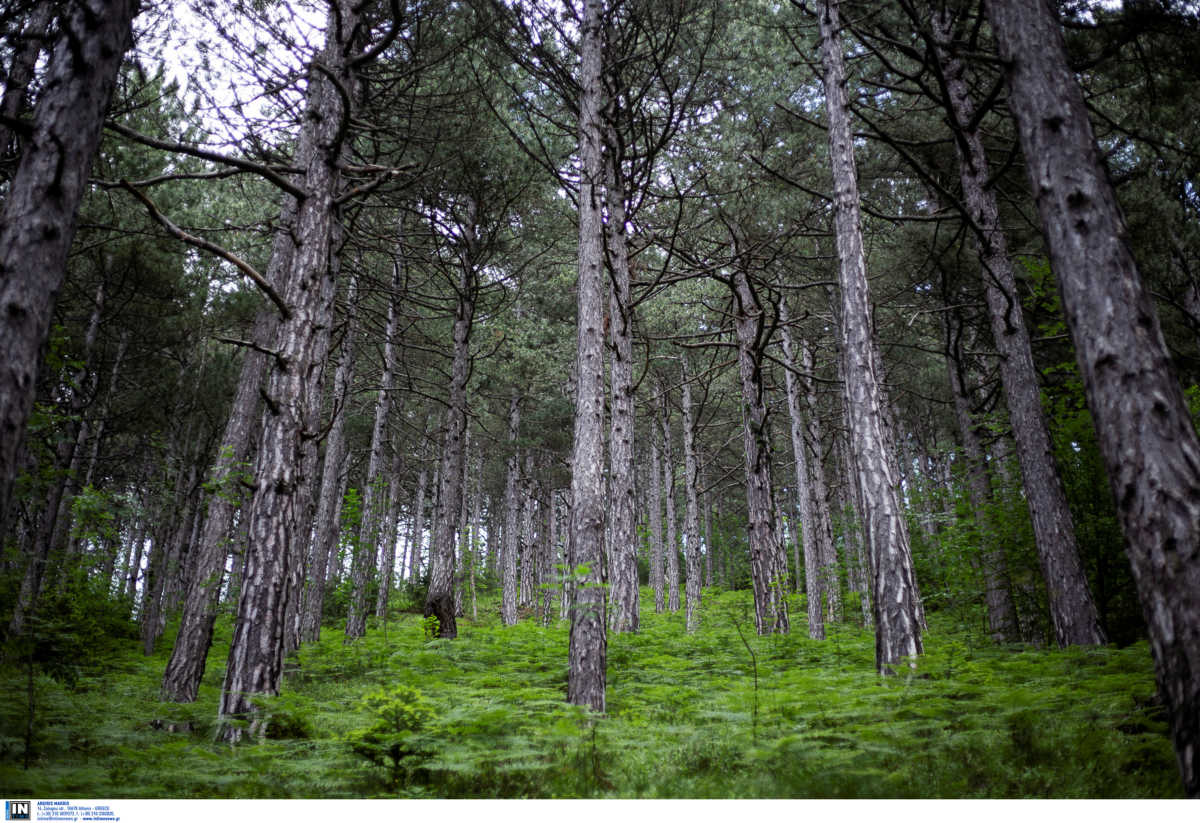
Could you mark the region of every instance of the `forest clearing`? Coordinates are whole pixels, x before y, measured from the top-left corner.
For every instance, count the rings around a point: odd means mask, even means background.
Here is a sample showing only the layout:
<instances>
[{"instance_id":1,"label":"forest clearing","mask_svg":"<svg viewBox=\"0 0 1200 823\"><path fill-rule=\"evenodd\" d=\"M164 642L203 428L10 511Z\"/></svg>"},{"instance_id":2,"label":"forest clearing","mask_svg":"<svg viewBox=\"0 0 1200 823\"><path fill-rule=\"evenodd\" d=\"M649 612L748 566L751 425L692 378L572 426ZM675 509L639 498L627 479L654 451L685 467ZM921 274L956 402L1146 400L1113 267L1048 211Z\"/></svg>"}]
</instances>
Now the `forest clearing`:
<instances>
[{"instance_id":1,"label":"forest clearing","mask_svg":"<svg viewBox=\"0 0 1200 823\"><path fill-rule=\"evenodd\" d=\"M124 797L1200 797L1200 14L1188 0L255 0L13 0L0 6L0 655L3 674L0 762L6 792Z\"/></svg>"}]
</instances>

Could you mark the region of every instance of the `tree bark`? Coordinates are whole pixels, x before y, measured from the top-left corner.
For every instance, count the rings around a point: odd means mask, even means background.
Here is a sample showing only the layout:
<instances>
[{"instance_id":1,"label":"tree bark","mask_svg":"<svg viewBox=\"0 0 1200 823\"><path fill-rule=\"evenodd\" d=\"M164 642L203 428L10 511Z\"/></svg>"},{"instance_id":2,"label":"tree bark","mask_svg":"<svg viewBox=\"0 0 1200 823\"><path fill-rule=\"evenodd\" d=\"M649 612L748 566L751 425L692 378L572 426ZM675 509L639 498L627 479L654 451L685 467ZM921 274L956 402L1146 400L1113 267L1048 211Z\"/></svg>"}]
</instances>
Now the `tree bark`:
<instances>
[{"instance_id":1,"label":"tree bark","mask_svg":"<svg viewBox=\"0 0 1200 823\"><path fill-rule=\"evenodd\" d=\"M304 198L299 205L296 221L297 246L288 271L280 271L272 260L267 280L283 285L287 316L281 320L264 400L267 405L255 474L256 488L249 508L249 537L238 608L219 713L222 723L221 738L232 743L263 731L263 718L256 715L255 695L277 695L282 669L286 617L295 541L304 537L296 533L307 480L300 474L316 461L307 460L317 442L320 404L311 387L313 373L319 370L328 350L336 287L334 238L344 126L351 116L339 91L354 88L354 71L348 58L359 31L358 5L342 0L329 10L321 70L310 69L307 106L294 161L302 170ZM237 721L250 719L249 729Z\"/></svg>"},{"instance_id":2,"label":"tree bark","mask_svg":"<svg viewBox=\"0 0 1200 823\"><path fill-rule=\"evenodd\" d=\"M879 363L872 338L873 320L861 233L856 171L848 107L844 61L839 39L840 25L838 0L824 0L818 9L834 195L834 213L842 302L841 319L848 414L863 503L864 533L872 563L877 670L887 672L897 663L922 653L920 602L913 567L906 522L901 508L884 417Z\"/></svg>"},{"instance_id":3,"label":"tree bark","mask_svg":"<svg viewBox=\"0 0 1200 823\"><path fill-rule=\"evenodd\" d=\"M806 450L811 453L809 467L811 502L810 509L813 515L815 538L817 542L822 584L826 605L826 620L839 622L842 618L842 595L837 553L833 538L831 513L822 457L823 437L814 372L816 367L812 349L803 338L800 342L800 367L803 373L799 380L805 392L806 422L803 433Z\"/></svg>"},{"instance_id":4,"label":"tree bark","mask_svg":"<svg viewBox=\"0 0 1200 823\"><path fill-rule=\"evenodd\" d=\"M809 638L825 639L824 612L825 590L821 551L818 542L810 477L804 434L804 424L798 378L790 368L785 370L785 385L790 421L790 431L795 463L796 489L800 523L800 539L803 549L809 631ZM786 306L781 303L781 336L786 365L794 366L797 362Z\"/></svg>"},{"instance_id":5,"label":"tree bark","mask_svg":"<svg viewBox=\"0 0 1200 823\"><path fill-rule=\"evenodd\" d=\"M759 634L788 633L790 626L785 596L787 587L786 556L777 528L771 467L772 463L769 421L762 370L762 360L768 337L765 311L739 260L729 283L732 291L741 395L751 577L755 603L756 630Z\"/></svg>"},{"instance_id":6,"label":"tree bark","mask_svg":"<svg viewBox=\"0 0 1200 823\"><path fill-rule=\"evenodd\" d=\"M663 487L661 483L665 478L657 435L652 435L650 445L650 476L647 484L649 491L649 511L648 518L650 537L650 580L654 593L656 614L661 614L665 608L663 519L662 508Z\"/></svg>"},{"instance_id":7,"label":"tree bark","mask_svg":"<svg viewBox=\"0 0 1200 823\"><path fill-rule=\"evenodd\" d=\"M951 14L944 9L932 16L935 49L946 88L948 113L953 120L958 137L955 141L964 200L974 227L973 237L984 271L985 292L994 340L1001 354L1000 367L1006 402L1009 410L1041 567L1047 588L1052 625L1058 645L1105 643L1105 638L1079 555L1074 525L1055 460L1049 431L1041 404L1036 368L994 191L989 187L990 167L978 126L973 126L975 110L964 75L965 65L953 50Z\"/></svg>"},{"instance_id":8,"label":"tree bark","mask_svg":"<svg viewBox=\"0 0 1200 823\"><path fill-rule=\"evenodd\" d=\"M1016 117L1031 182L1091 409L1151 640L1160 691L1167 706L1185 794L1200 798L1200 479L1200 445L1166 347L1156 313L1131 253L1124 219L1103 166L1077 80L1068 65L1061 30L1045 0L1016 0L987 4L1000 55L1006 61L1010 106Z\"/></svg>"},{"instance_id":9,"label":"tree bark","mask_svg":"<svg viewBox=\"0 0 1200 823\"><path fill-rule=\"evenodd\" d=\"M520 397L514 392L510 399L508 421L508 445L510 452L507 459L504 501L505 515L502 556L502 589L501 618L504 625L515 625L518 619L518 558L519 548L520 498L518 488L520 469L520 459L517 447L520 419Z\"/></svg>"},{"instance_id":10,"label":"tree bark","mask_svg":"<svg viewBox=\"0 0 1200 823\"><path fill-rule=\"evenodd\" d=\"M76 229L77 215L123 56L131 43L131 23L139 10L139 0L81 0L60 16L60 35L49 61L41 94L16 172L9 183L0 213L0 354L0 474L0 535L7 534L7 519L25 431L35 397L37 381L57 295L65 275L67 257Z\"/></svg>"},{"instance_id":11,"label":"tree bark","mask_svg":"<svg viewBox=\"0 0 1200 823\"><path fill-rule=\"evenodd\" d=\"M680 607L679 576L679 548L676 507L677 497L676 487L677 475L671 438L669 408L667 399L664 394L661 422L664 448L663 453L663 494L665 502L666 535L664 549L663 565L666 611L677 612Z\"/></svg>"},{"instance_id":12,"label":"tree bark","mask_svg":"<svg viewBox=\"0 0 1200 823\"><path fill-rule=\"evenodd\" d=\"M604 577L605 494L603 426L604 422L604 259L602 127L603 0L584 0L580 32L579 155L580 159L577 323L576 394L572 460L571 564L577 581L570 612L568 702L603 713L606 707L606 629Z\"/></svg>"},{"instance_id":13,"label":"tree bark","mask_svg":"<svg viewBox=\"0 0 1200 823\"><path fill-rule=\"evenodd\" d=\"M696 423L686 354L681 359L682 378L681 395L685 476L685 541L684 546L686 574L686 631L692 633L698 626L698 610L701 599L701 568L699 512L698 494L699 470L696 449Z\"/></svg>"}]
</instances>

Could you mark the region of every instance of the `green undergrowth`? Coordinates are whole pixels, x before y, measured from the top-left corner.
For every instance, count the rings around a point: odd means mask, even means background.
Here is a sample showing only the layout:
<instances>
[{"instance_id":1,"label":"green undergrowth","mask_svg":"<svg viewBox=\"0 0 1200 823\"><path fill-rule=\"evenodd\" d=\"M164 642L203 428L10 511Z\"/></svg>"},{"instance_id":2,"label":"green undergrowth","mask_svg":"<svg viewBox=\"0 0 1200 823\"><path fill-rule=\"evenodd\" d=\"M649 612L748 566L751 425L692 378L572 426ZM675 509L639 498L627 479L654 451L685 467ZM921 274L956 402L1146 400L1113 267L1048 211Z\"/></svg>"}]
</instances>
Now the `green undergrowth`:
<instances>
[{"instance_id":1,"label":"green undergrowth","mask_svg":"<svg viewBox=\"0 0 1200 823\"><path fill-rule=\"evenodd\" d=\"M227 624L212 652L199 701L183 706L159 703L158 687L170 644L150 659L123 645L81 669L70 682L33 670L34 720L25 769L29 669L18 661L6 664L0 701L0 786L8 796L62 797L1176 797L1179 783L1147 645L1061 650L992 646L932 615L923 658L897 676L879 677L873 670L874 635L857 627L833 626L823 642L807 639L801 603L794 603L792 635L756 637L748 592L706 592L700 631L687 636L682 615L656 615L646 591L640 633L609 637L608 714L600 719L565 704L567 637L566 625L501 627L496 608L480 608L480 621L460 620L457 640L429 640L418 616L405 614L348 646L335 626L290 661L282 695L261 702L271 719L265 740L233 747L213 742L218 697L229 633Z\"/></svg>"}]
</instances>

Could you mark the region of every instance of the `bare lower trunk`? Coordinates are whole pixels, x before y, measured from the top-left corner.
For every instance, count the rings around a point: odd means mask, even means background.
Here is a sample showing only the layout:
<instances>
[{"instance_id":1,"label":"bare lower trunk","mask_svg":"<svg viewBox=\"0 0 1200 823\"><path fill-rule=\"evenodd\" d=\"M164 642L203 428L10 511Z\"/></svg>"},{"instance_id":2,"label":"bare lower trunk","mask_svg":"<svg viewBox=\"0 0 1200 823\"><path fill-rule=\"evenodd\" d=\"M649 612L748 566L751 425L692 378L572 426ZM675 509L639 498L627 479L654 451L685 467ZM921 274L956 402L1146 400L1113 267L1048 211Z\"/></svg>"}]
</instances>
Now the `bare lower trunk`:
<instances>
[{"instance_id":1,"label":"bare lower trunk","mask_svg":"<svg viewBox=\"0 0 1200 823\"><path fill-rule=\"evenodd\" d=\"M698 611L701 595L701 567L698 493L699 469L696 451L696 424L686 356L681 359L682 375L681 400L683 423L683 440L685 463L684 477L686 506L685 517L686 613L686 630L692 633L698 626Z\"/></svg>"},{"instance_id":2,"label":"bare lower trunk","mask_svg":"<svg viewBox=\"0 0 1200 823\"><path fill-rule=\"evenodd\" d=\"M665 499L666 535L664 550L664 584L666 600L666 609L672 612L678 611L680 607L679 578L679 545L677 531L676 500L676 483L677 475L671 440L669 413L664 396L662 427L664 448L663 473L663 494Z\"/></svg>"},{"instance_id":3,"label":"bare lower trunk","mask_svg":"<svg viewBox=\"0 0 1200 823\"><path fill-rule=\"evenodd\" d=\"M661 614L665 608L664 567L664 546L662 505L663 489L660 483L664 476L657 436L652 436L650 446L651 453L650 464L650 476L647 484L649 489L650 570L650 581L654 592L656 613Z\"/></svg>"},{"instance_id":4,"label":"bare lower trunk","mask_svg":"<svg viewBox=\"0 0 1200 823\"><path fill-rule=\"evenodd\" d=\"M502 556L502 590L501 617L504 625L515 625L518 618L518 567L520 508L520 500L518 489L520 457L517 451L520 417L520 397L514 393L510 400L508 423L508 442L511 452L508 456L504 500L505 517Z\"/></svg>"},{"instance_id":5,"label":"bare lower trunk","mask_svg":"<svg viewBox=\"0 0 1200 823\"><path fill-rule=\"evenodd\" d=\"M580 84L579 145L580 167L576 377L577 381L572 458L571 561L577 582L571 607L567 701L603 713L606 707L606 655L607 645L604 579L605 494L603 433L604 417L604 260L602 128L603 0L584 0L580 34Z\"/></svg>"},{"instance_id":6,"label":"bare lower trunk","mask_svg":"<svg viewBox=\"0 0 1200 823\"><path fill-rule=\"evenodd\" d=\"M139 0L79 0L67 8L58 21L60 34L49 63L19 165L8 186L0 214L0 342L0 472L0 534L4 534L20 452L37 385L37 378L57 296L64 278L67 256L76 230L78 206L82 198L123 57L130 44L132 21L139 9Z\"/></svg>"},{"instance_id":7,"label":"bare lower trunk","mask_svg":"<svg viewBox=\"0 0 1200 823\"><path fill-rule=\"evenodd\" d=\"M863 500L864 533L873 567L877 669L885 673L895 664L922 653L921 627L922 617L905 519L898 495L898 478L894 476L892 449L887 434L880 376L881 372L873 339L873 313L866 274L859 215L857 180L847 99L844 61L839 38L840 26L837 0L825 0L818 9L831 160L834 185L834 209L842 302L841 318L845 382L852 442Z\"/></svg>"},{"instance_id":8,"label":"bare lower trunk","mask_svg":"<svg viewBox=\"0 0 1200 823\"><path fill-rule=\"evenodd\" d=\"M809 454L810 493L814 535L817 544L822 585L826 608L826 618L830 621L842 620L842 595L837 552L834 544L829 500L822 457L823 437L816 388L814 355L807 341L800 340L800 368L804 374L799 378L804 390L807 415L806 424L802 433L806 450Z\"/></svg>"},{"instance_id":9,"label":"bare lower trunk","mask_svg":"<svg viewBox=\"0 0 1200 823\"><path fill-rule=\"evenodd\" d=\"M1077 80L1068 65L1062 35L1056 20L1042 0L1015 0L987 5L1001 57L1007 62L1010 106L1016 116L1029 175L1077 355L1149 632L1160 691L1167 706L1185 794L1200 798L1200 552L1200 445L1170 359L1155 312L1129 248L1124 219L1103 166Z\"/></svg>"},{"instance_id":10,"label":"bare lower trunk","mask_svg":"<svg viewBox=\"0 0 1200 823\"><path fill-rule=\"evenodd\" d=\"M800 523L799 537L803 549L809 635L812 639L825 639L824 613L825 583L823 578L821 550L818 545L807 452L805 444L799 382L795 374L789 369L785 371L785 384L790 422L790 431L795 463L796 489ZM781 334L786 365L795 365L797 361L785 306L781 306Z\"/></svg>"},{"instance_id":11,"label":"bare lower trunk","mask_svg":"<svg viewBox=\"0 0 1200 823\"><path fill-rule=\"evenodd\" d=\"M266 409L255 475L256 489L249 508L249 537L237 613L220 708L222 739L235 743L248 732L241 720L250 719L249 734L261 734L264 724L253 703L255 695L277 695L282 671L288 599L298 533L307 479L300 474L315 463L308 453L316 447L320 404L312 392L313 372L320 369L329 347L329 331L334 318L335 274L333 242L337 209L335 199L340 184L341 127L351 117L327 71L342 89L352 88L355 80L346 60L358 27L357 7L344 0L329 12L321 72L314 69L309 76L307 111L296 152L306 196L299 206L296 222L297 246L288 271L268 270L268 281L282 285L288 312L280 324L264 398Z\"/></svg>"},{"instance_id":12,"label":"bare lower trunk","mask_svg":"<svg viewBox=\"0 0 1200 823\"><path fill-rule=\"evenodd\" d=\"M788 633L790 626L785 596L787 586L786 557L777 528L771 467L772 460L769 421L762 370L762 360L767 341L765 312L739 260L730 283L733 295L741 395L751 578L755 603L756 629L759 634Z\"/></svg>"}]
</instances>

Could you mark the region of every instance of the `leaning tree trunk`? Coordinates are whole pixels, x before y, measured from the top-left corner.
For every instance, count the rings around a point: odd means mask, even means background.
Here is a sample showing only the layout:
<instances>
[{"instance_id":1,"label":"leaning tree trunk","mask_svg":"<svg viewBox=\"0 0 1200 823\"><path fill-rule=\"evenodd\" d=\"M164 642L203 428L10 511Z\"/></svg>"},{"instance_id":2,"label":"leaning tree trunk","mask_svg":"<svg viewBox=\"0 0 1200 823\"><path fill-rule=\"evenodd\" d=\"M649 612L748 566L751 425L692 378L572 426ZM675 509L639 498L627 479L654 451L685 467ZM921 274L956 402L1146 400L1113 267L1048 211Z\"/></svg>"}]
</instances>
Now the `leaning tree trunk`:
<instances>
[{"instance_id":1,"label":"leaning tree trunk","mask_svg":"<svg viewBox=\"0 0 1200 823\"><path fill-rule=\"evenodd\" d=\"M336 289L333 241L337 209L343 129L351 116L340 93L355 86L349 54L358 31L358 5L341 0L329 11L321 71L313 68L309 75L307 113L303 121L294 164L302 169L304 197L297 211L296 234L300 241L287 272L271 261L267 280L283 285L286 314L281 320L264 397L266 407L256 469L256 489L249 508L249 536L237 614L219 712L222 722L221 738L230 742L264 731L264 718L256 715L255 696L277 694L282 671L285 626L294 541L305 537L296 533L306 481L300 474L308 464L309 451L316 448L320 403L310 388L311 376L327 353ZM237 721L250 718L249 730Z\"/></svg>"},{"instance_id":2,"label":"leaning tree trunk","mask_svg":"<svg viewBox=\"0 0 1200 823\"><path fill-rule=\"evenodd\" d=\"M844 61L839 40L840 26L838 0L825 0L818 9L834 195L834 213L842 303L841 318L845 382L852 442L863 500L864 533L872 563L877 670L887 673L895 663L922 653L921 612L906 523L898 494L898 479L893 474L880 385L880 369L872 336L874 326L861 233L856 171L848 107Z\"/></svg>"},{"instance_id":3,"label":"leaning tree trunk","mask_svg":"<svg viewBox=\"0 0 1200 823\"><path fill-rule=\"evenodd\" d=\"M1172 365L1155 311L1130 250L1124 219L1103 166L1077 80L1068 65L1061 30L1044 0L1012 0L987 6L1002 59L1008 64L1009 104L1016 117L1033 190L1077 355L1151 640L1160 691L1167 706L1186 795L1200 798L1200 550L1200 444Z\"/></svg>"},{"instance_id":4,"label":"leaning tree trunk","mask_svg":"<svg viewBox=\"0 0 1200 823\"><path fill-rule=\"evenodd\" d=\"M41 0L33 5L21 31L12 44L11 56L0 102L0 179L7 177L4 168L11 157L20 155L20 141L11 125L18 120L27 105L38 59L41 55L56 5L52 0Z\"/></svg>"},{"instance_id":5,"label":"leaning tree trunk","mask_svg":"<svg viewBox=\"0 0 1200 823\"><path fill-rule=\"evenodd\" d=\"M771 468L772 462L769 421L762 370L762 360L767 341L765 312L745 272L738 264L730 282L734 304L734 318L742 399L743 434L751 575L755 605L756 630L759 634L788 633L790 628L786 599L786 557L777 529Z\"/></svg>"},{"instance_id":6,"label":"leaning tree trunk","mask_svg":"<svg viewBox=\"0 0 1200 823\"><path fill-rule=\"evenodd\" d=\"M520 420L520 398L515 392L510 399L508 422L508 447L510 451L507 461L504 500L505 516L501 557L502 583L501 617L503 625L515 625L518 619L518 557L519 547L520 497L518 489L520 470L520 458L517 445Z\"/></svg>"},{"instance_id":7,"label":"leaning tree trunk","mask_svg":"<svg viewBox=\"0 0 1200 823\"><path fill-rule=\"evenodd\" d=\"M132 20L139 11L139 0L77 0L59 18L59 36L47 67L41 92L17 170L8 184L0 214L0 330L0 533L6 534L13 484L19 468L19 456L36 390L37 380L55 302L65 274L67 256L76 230L78 212L124 53L130 45Z\"/></svg>"},{"instance_id":8,"label":"leaning tree trunk","mask_svg":"<svg viewBox=\"0 0 1200 823\"><path fill-rule=\"evenodd\" d=\"M221 440L221 452L209 474L210 492L207 511L194 554L193 576L186 596L180 628L162 681L161 694L163 701L192 702L196 700L211 644L228 550L228 540L241 494L251 447L254 424L258 420L259 396L267 356L258 350L248 348L245 353L234 398ZM259 343L272 338L278 315L274 306L260 310L251 337ZM280 230L273 245L273 254L290 254L290 233Z\"/></svg>"},{"instance_id":9,"label":"leaning tree trunk","mask_svg":"<svg viewBox=\"0 0 1200 823\"><path fill-rule=\"evenodd\" d=\"M698 609L701 597L702 571L700 549L699 505L698 501L699 468L696 450L696 424L687 359L685 355L681 360L682 375L681 400L683 423L685 511L685 542L684 546L686 574L686 630L692 633L698 626Z\"/></svg>"},{"instance_id":10,"label":"leaning tree trunk","mask_svg":"<svg viewBox=\"0 0 1200 823\"><path fill-rule=\"evenodd\" d=\"M439 638L456 638L457 632L454 597L455 552L456 532L462 504L465 460L465 443L467 416L467 384L470 368L469 342L475 307L476 273L469 264L463 266L460 276L453 333L454 346L446 424L447 428L440 468L440 488L435 509L435 517L430 554L430 583L423 610L425 617L437 617Z\"/></svg>"},{"instance_id":11,"label":"leaning tree trunk","mask_svg":"<svg viewBox=\"0 0 1200 823\"><path fill-rule=\"evenodd\" d=\"M800 521L800 538L803 549L809 631L809 638L825 639L824 612L825 582L823 578L821 553L817 540L817 527L814 521L813 500L804 434L804 424L801 408L800 388L792 367L797 363L786 305L780 305L781 334L785 360L785 385L790 421L790 431L795 462L796 490Z\"/></svg>"},{"instance_id":12,"label":"leaning tree trunk","mask_svg":"<svg viewBox=\"0 0 1200 823\"><path fill-rule=\"evenodd\" d=\"M964 200L974 227L973 237L984 269L985 294L995 343L999 351L1001 376L1026 492L1042 574L1046 583L1052 625L1058 645L1105 643L1105 638L1077 547L1075 528L1053 452L1049 430L1041 403L1037 373L994 189L989 186L991 172L964 73L965 65L953 50L951 15L945 10L932 16L935 49L946 86L948 112L953 120L958 137L955 141Z\"/></svg>"},{"instance_id":13,"label":"leaning tree trunk","mask_svg":"<svg viewBox=\"0 0 1200 823\"><path fill-rule=\"evenodd\" d=\"M580 165L576 375L577 381L572 458L571 564L576 580L570 614L568 702L603 713L606 706L606 643L604 548L606 494L604 472L604 365L603 361L604 311L604 257L602 128L603 0L584 0L580 32L580 58L579 149Z\"/></svg>"}]
</instances>

